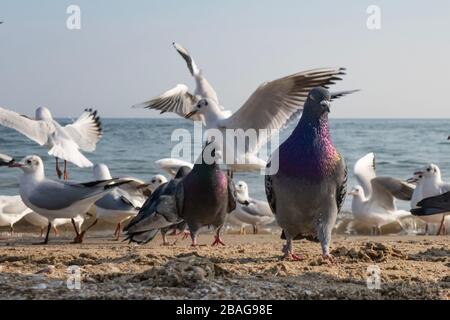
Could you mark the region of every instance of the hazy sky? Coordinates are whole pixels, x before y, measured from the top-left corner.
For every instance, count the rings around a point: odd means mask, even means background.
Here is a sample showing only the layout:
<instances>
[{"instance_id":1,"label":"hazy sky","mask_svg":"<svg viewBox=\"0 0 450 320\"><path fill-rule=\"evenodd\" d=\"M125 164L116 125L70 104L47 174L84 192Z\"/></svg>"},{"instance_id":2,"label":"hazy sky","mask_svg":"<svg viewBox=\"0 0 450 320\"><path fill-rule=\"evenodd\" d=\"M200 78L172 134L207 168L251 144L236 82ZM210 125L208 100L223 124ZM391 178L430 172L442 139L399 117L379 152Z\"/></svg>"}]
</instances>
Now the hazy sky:
<instances>
[{"instance_id":1,"label":"hazy sky","mask_svg":"<svg viewBox=\"0 0 450 320\"><path fill-rule=\"evenodd\" d=\"M239 0L233 1L108 1L104 0L54 1L45 0L35 1L1 0L0 7L0 55L0 106L33 115L35 107L48 106L56 116L77 116L84 107L96 107L104 117L149 117L157 114L144 110L130 109L130 106L159 94L179 83L184 83L193 88L193 83L183 61L170 44L175 40L188 48L207 77L216 89L223 105L235 111L256 88L260 83L303 70L318 67L347 67L348 75L334 88L339 89L360 88L364 91L333 103L331 117L345 117L410 118L417 117L450 118L450 40L450 1L260 1ZM66 28L66 8L73 3L81 7L81 31L71 31ZM381 7L381 30L370 30L366 27L367 7L372 4Z\"/></svg>"}]
</instances>

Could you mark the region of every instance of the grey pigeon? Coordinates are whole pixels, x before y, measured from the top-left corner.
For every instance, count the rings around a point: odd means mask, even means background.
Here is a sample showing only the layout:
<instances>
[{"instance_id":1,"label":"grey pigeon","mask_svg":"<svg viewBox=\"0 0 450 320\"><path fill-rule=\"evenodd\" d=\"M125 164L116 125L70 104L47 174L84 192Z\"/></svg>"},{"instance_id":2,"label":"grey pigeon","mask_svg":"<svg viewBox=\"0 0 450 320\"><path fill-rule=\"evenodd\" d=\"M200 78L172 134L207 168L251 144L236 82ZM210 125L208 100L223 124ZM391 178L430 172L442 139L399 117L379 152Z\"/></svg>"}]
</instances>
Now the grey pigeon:
<instances>
[{"instance_id":1,"label":"grey pigeon","mask_svg":"<svg viewBox=\"0 0 450 320\"><path fill-rule=\"evenodd\" d=\"M197 246L197 236L201 227L211 225L216 228L215 240L212 245L224 244L220 236L220 231L225 221L225 215L236 208L234 185L230 178L218 167L215 160L216 154L214 146L210 143L202 151L201 159L195 164L192 170L183 179L174 179L166 185L157 189L143 208L138 216L132 220L125 230L128 234L131 241L142 242L150 241L159 229L169 227L185 221L188 226L192 240L192 246ZM149 234L152 238L146 238Z\"/></svg>"},{"instance_id":2,"label":"grey pigeon","mask_svg":"<svg viewBox=\"0 0 450 320\"><path fill-rule=\"evenodd\" d=\"M8 166L14 163L14 159L11 157L7 155L1 154L0 155L0 166Z\"/></svg>"},{"instance_id":3,"label":"grey pigeon","mask_svg":"<svg viewBox=\"0 0 450 320\"><path fill-rule=\"evenodd\" d=\"M269 162L268 167L273 166L278 160L278 169L276 173L269 172L265 178L265 185L267 198L278 224L283 229L282 238L286 238L286 244L283 249L284 254L283 258L290 258L294 260L300 260L299 256L294 253L292 241L303 238L321 243L323 258L334 263L334 258L329 252L331 233L346 195L347 169L343 158L334 146L332 142L329 130L328 116L331 99L338 97L330 93L325 88L317 87L309 92L300 121L288 139L282 143Z\"/></svg>"},{"instance_id":4,"label":"grey pigeon","mask_svg":"<svg viewBox=\"0 0 450 320\"><path fill-rule=\"evenodd\" d=\"M450 214L450 192L447 192L440 195L426 198L417 203L418 208L411 209L411 214L418 216L427 216L439 214L443 214L441 223L437 234L445 234L446 232L444 223L446 216Z\"/></svg>"},{"instance_id":5,"label":"grey pigeon","mask_svg":"<svg viewBox=\"0 0 450 320\"><path fill-rule=\"evenodd\" d=\"M141 244L147 243L152 240L160 230L163 237L163 245L167 244L166 233L180 224L184 222L178 214L177 208L170 208L167 210L164 206L169 198L171 200L176 196L177 188L183 178L189 173L191 169L187 167L180 167L175 176L171 181L161 184L157 189L153 191L151 195L146 201L140 210L137 216L133 218L130 222L124 229L127 234L127 240Z\"/></svg>"}]
</instances>

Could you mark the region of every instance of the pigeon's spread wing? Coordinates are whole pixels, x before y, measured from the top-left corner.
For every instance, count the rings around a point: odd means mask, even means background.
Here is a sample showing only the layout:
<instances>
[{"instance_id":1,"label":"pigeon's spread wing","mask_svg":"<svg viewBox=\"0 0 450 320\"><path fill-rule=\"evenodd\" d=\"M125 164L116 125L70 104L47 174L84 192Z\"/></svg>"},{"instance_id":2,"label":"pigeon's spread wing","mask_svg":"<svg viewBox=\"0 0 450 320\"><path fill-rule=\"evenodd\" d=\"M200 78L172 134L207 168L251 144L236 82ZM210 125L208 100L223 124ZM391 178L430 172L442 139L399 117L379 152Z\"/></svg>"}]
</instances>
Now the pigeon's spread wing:
<instances>
[{"instance_id":1,"label":"pigeon's spread wing","mask_svg":"<svg viewBox=\"0 0 450 320\"><path fill-rule=\"evenodd\" d=\"M92 111L92 109L86 109L81 115L74 123L67 125L63 128L66 132L72 139L79 146L81 150L91 152L95 151L97 142L99 141L102 136L102 129L100 119L97 115L97 111Z\"/></svg>"},{"instance_id":2,"label":"pigeon's spread wing","mask_svg":"<svg viewBox=\"0 0 450 320\"><path fill-rule=\"evenodd\" d=\"M275 129L280 129L289 124L291 121L296 120L301 113L304 104L311 89L318 86L327 87L332 84L337 80L341 80L340 76L344 74L343 69L334 69L318 69L306 71L298 73L260 85L257 89L248 99L241 108L230 117L222 121L222 125L227 128L248 130L246 129L266 129L270 130ZM251 146L249 151L254 151L259 146L265 143L269 137L264 137L260 134L257 145Z\"/></svg>"},{"instance_id":3,"label":"pigeon's spread wing","mask_svg":"<svg viewBox=\"0 0 450 320\"><path fill-rule=\"evenodd\" d=\"M198 101L197 97L196 97L187 90L189 90L187 86L182 84L179 84L174 88L153 99L133 106L135 108L144 108L158 110L162 113L170 112L175 113L182 117L184 117L192 111L194 110ZM197 113L189 119L196 121L203 121L203 117Z\"/></svg>"},{"instance_id":4,"label":"pigeon's spread wing","mask_svg":"<svg viewBox=\"0 0 450 320\"><path fill-rule=\"evenodd\" d=\"M17 130L19 132L40 145L46 144L48 140L50 135L54 132L55 129L51 122L33 120L17 113L6 109L0 108L0 125Z\"/></svg>"},{"instance_id":5,"label":"pigeon's spread wing","mask_svg":"<svg viewBox=\"0 0 450 320\"><path fill-rule=\"evenodd\" d=\"M376 177L375 164L375 158L374 153L369 153L357 161L354 166L354 174L359 183L362 187L364 191L365 197L370 197L372 192L371 180Z\"/></svg>"}]
</instances>

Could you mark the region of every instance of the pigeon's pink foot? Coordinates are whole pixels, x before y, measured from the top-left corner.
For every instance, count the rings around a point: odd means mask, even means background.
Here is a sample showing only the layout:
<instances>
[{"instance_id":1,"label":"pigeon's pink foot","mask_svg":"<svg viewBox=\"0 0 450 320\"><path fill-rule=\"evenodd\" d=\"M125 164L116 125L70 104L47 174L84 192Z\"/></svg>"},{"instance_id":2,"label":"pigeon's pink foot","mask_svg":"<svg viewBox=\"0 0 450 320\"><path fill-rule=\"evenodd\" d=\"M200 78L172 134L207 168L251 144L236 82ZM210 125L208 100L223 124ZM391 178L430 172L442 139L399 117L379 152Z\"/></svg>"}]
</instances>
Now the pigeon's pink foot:
<instances>
[{"instance_id":1,"label":"pigeon's pink foot","mask_svg":"<svg viewBox=\"0 0 450 320\"><path fill-rule=\"evenodd\" d=\"M291 253L286 253L282 258L282 260L301 261L303 259L298 255L294 253L289 252Z\"/></svg>"},{"instance_id":2,"label":"pigeon's pink foot","mask_svg":"<svg viewBox=\"0 0 450 320\"><path fill-rule=\"evenodd\" d=\"M337 262L335 257L328 253L327 254L323 254L322 257L326 262L332 264L336 264Z\"/></svg>"},{"instance_id":3,"label":"pigeon's pink foot","mask_svg":"<svg viewBox=\"0 0 450 320\"><path fill-rule=\"evenodd\" d=\"M182 240L186 239L190 236L190 232L188 231L184 231L183 234Z\"/></svg>"},{"instance_id":4,"label":"pigeon's pink foot","mask_svg":"<svg viewBox=\"0 0 450 320\"><path fill-rule=\"evenodd\" d=\"M213 241L212 246L215 246L221 244L219 245L225 246L225 244L220 237L221 236L216 235L215 238L214 243Z\"/></svg>"}]
</instances>

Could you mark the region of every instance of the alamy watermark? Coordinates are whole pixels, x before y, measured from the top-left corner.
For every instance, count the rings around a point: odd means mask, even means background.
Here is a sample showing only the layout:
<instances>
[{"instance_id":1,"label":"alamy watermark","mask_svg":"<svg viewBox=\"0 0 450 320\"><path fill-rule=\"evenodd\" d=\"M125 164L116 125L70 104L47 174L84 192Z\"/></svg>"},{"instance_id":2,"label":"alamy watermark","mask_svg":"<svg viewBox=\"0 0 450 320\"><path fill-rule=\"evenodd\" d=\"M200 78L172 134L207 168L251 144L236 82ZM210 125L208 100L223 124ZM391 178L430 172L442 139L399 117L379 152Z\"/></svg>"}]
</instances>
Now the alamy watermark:
<instances>
[{"instance_id":1,"label":"alamy watermark","mask_svg":"<svg viewBox=\"0 0 450 320\"><path fill-rule=\"evenodd\" d=\"M70 290L80 290L81 288L81 268L78 266L73 265L68 267L66 272L68 276L66 282L67 288Z\"/></svg>"},{"instance_id":2,"label":"alamy watermark","mask_svg":"<svg viewBox=\"0 0 450 320\"><path fill-rule=\"evenodd\" d=\"M381 289L381 271L379 266L377 265L369 265L367 268L367 277L366 281L367 287L370 290L377 290Z\"/></svg>"},{"instance_id":3,"label":"alamy watermark","mask_svg":"<svg viewBox=\"0 0 450 320\"><path fill-rule=\"evenodd\" d=\"M66 24L67 29L72 30L80 30L81 28L81 8L77 5L71 5L67 7L66 12L69 16L67 17Z\"/></svg>"},{"instance_id":4,"label":"alamy watermark","mask_svg":"<svg viewBox=\"0 0 450 320\"><path fill-rule=\"evenodd\" d=\"M380 30L381 28L381 9L379 6L375 5L371 5L367 7L366 12L368 15L366 22L366 25L369 30Z\"/></svg>"}]
</instances>

